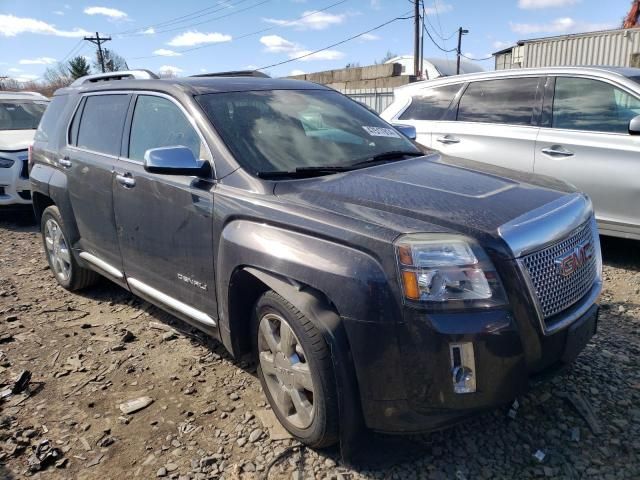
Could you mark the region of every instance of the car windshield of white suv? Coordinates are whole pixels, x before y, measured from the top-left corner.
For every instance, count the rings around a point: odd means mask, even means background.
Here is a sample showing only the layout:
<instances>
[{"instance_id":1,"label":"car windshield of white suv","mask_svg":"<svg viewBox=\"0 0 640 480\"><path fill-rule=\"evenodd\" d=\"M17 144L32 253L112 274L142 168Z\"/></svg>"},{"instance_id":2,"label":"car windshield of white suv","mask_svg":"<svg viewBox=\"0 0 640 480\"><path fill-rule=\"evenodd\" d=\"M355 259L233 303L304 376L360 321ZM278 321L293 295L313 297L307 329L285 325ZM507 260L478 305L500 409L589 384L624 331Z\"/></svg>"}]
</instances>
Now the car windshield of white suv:
<instances>
[{"instance_id":1,"label":"car windshield of white suv","mask_svg":"<svg viewBox=\"0 0 640 480\"><path fill-rule=\"evenodd\" d=\"M37 129L38 125L48 103L44 101L0 100L0 130L28 130Z\"/></svg>"},{"instance_id":2,"label":"car windshield of white suv","mask_svg":"<svg viewBox=\"0 0 640 480\"><path fill-rule=\"evenodd\" d=\"M324 90L272 90L220 93L201 95L196 98L218 132L239 163L249 172L265 178L317 175L350 170L384 162L395 161L422 155L421 151L408 139L366 108L336 92Z\"/></svg>"}]
</instances>

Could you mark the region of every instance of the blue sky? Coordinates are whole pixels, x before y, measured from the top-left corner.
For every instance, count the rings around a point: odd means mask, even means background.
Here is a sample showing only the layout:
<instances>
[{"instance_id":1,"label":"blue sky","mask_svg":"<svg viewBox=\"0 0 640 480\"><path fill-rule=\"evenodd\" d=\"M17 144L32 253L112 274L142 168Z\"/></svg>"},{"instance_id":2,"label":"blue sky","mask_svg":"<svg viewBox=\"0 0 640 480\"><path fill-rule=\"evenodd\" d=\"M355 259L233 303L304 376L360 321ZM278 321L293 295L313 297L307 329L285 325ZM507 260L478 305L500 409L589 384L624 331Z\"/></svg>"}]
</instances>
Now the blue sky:
<instances>
[{"instance_id":1,"label":"blue sky","mask_svg":"<svg viewBox=\"0 0 640 480\"><path fill-rule=\"evenodd\" d=\"M94 46L81 40L84 35L97 32L113 36L106 45L124 57L131 68L172 71L180 75L190 75L208 71L219 71L262 67L301 56L367 30L412 10L410 0L182 0L178 1L120 0L0 0L0 74L26 80L39 78L47 67L75 55L94 56ZM471 31L463 39L463 53L470 57L485 57L519 39L617 27L628 10L629 0L602 1L594 0L424 0L430 29L435 40L446 49L455 48L455 35L446 41L460 25ZM400 54L412 54L413 20L399 20L364 36L320 53L267 70L274 76L344 67L347 63L372 64L390 51ZM453 57L452 53L444 54L426 37L425 56ZM482 66L492 69L493 61L483 61Z\"/></svg>"}]
</instances>

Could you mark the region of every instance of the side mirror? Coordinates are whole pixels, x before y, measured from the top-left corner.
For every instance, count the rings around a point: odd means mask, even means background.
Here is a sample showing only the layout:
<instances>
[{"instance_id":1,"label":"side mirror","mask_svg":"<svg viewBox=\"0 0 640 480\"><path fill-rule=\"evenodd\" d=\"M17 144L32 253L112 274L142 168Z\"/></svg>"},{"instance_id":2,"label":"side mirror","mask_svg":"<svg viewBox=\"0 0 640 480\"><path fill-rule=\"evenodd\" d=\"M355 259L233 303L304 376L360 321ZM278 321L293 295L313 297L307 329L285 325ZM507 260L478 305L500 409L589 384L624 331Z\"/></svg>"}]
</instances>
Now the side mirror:
<instances>
[{"instance_id":1,"label":"side mirror","mask_svg":"<svg viewBox=\"0 0 640 480\"><path fill-rule=\"evenodd\" d=\"M632 118L629 123L628 129L628 133L631 135L640 135L640 115L639 115Z\"/></svg>"},{"instance_id":2,"label":"side mirror","mask_svg":"<svg viewBox=\"0 0 640 480\"><path fill-rule=\"evenodd\" d=\"M393 127L405 136L412 140L416 140L417 136L416 128L415 127L411 125L401 124L393 124Z\"/></svg>"},{"instance_id":3,"label":"side mirror","mask_svg":"<svg viewBox=\"0 0 640 480\"><path fill-rule=\"evenodd\" d=\"M151 173L175 175L196 176L201 176L206 175L209 171L209 164L196 159L193 153L189 148L182 146L172 146L170 147L165 147L150 149L145 152L143 165L145 170Z\"/></svg>"}]
</instances>

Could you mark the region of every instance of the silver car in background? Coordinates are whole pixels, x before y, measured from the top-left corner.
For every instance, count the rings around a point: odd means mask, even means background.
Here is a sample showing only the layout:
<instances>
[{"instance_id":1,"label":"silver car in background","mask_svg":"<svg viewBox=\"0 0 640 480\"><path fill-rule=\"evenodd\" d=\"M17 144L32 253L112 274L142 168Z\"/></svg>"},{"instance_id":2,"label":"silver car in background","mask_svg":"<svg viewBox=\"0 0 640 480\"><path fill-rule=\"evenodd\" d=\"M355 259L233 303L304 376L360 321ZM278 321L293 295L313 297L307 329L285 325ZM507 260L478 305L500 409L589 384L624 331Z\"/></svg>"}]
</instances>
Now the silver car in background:
<instances>
[{"instance_id":1,"label":"silver car in background","mask_svg":"<svg viewBox=\"0 0 640 480\"><path fill-rule=\"evenodd\" d=\"M410 84L395 91L395 100L381 115L387 122L413 125L417 130L417 142L448 155L522 171L551 176L567 182L588 194L593 200L600 231L604 235L640 239L640 107L640 69L604 67L555 67L551 68L519 69L456 76Z\"/></svg>"}]
</instances>

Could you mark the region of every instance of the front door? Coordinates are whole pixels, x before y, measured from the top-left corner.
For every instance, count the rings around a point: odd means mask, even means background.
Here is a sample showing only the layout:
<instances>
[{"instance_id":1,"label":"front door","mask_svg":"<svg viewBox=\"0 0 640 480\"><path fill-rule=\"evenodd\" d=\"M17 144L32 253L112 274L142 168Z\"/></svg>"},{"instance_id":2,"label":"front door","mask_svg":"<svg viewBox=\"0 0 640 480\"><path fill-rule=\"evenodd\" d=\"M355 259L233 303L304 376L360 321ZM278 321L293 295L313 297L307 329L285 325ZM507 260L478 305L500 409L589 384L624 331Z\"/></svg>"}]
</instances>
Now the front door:
<instances>
[{"instance_id":1,"label":"front door","mask_svg":"<svg viewBox=\"0 0 640 480\"><path fill-rule=\"evenodd\" d=\"M568 77L557 77L555 81L555 92L552 109L551 124L548 128L541 128L537 139L535 153L535 172L561 179L572 184L589 195L593 202L597 219L603 233L624 236L629 233L640 234L640 142L640 137L629 135L628 130L629 121L640 113L640 99L613 85L596 79Z\"/></svg>"},{"instance_id":2,"label":"front door","mask_svg":"<svg viewBox=\"0 0 640 480\"><path fill-rule=\"evenodd\" d=\"M123 94L95 94L84 97L76 111L69 134L69 145L62 150L62 156L57 160L66 173L68 191L80 238L72 240L82 251L88 253L100 265L105 262L116 270L121 270L121 260L113 212L113 171L119 155L123 129L131 95Z\"/></svg>"},{"instance_id":3,"label":"front door","mask_svg":"<svg viewBox=\"0 0 640 480\"><path fill-rule=\"evenodd\" d=\"M533 170L535 141L538 130L537 121L542 103L543 79L536 77L520 77L491 80L483 80L470 83L461 96L454 121L436 121L432 135L432 147L447 155L477 161L511 169L529 172Z\"/></svg>"},{"instance_id":4,"label":"front door","mask_svg":"<svg viewBox=\"0 0 640 480\"><path fill-rule=\"evenodd\" d=\"M214 278L213 205L213 183L211 179L201 179L188 176L155 174L145 171L142 163L147 149L172 146L185 146L192 150L197 159L212 161L209 149L183 109L171 98L151 94L139 94L133 99L134 107L131 115L128 144L122 148L128 154L116 164L114 188L115 217L125 273L130 287L136 293L168 308L176 313L209 327L214 326L217 316Z\"/></svg>"}]
</instances>

